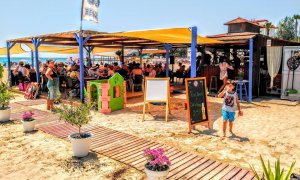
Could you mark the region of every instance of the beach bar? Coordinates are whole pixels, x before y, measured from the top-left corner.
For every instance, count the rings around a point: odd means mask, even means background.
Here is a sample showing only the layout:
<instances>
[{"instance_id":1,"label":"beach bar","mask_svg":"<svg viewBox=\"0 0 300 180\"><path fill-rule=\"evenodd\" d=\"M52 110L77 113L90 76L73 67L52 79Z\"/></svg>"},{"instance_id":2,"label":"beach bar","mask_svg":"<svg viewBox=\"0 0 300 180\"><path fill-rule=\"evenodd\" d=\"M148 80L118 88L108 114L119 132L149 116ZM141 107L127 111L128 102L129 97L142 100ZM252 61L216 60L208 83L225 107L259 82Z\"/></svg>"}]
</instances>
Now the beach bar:
<instances>
[{"instance_id":1,"label":"beach bar","mask_svg":"<svg viewBox=\"0 0 300 180\"><path fill-rule=\"evenodd\" d=\"M41 45L60 46L72 46L70 47L78 46L80 61L80 98L83 103L84 100L84 88L83 59L84 47L89 54L96 48L110 48L114 49L118 48L124 50L124 48L141 50L149 48L165 48L166 52L166 67L168 73L170 52L171 48L182 47L191 47L192 54L191 59L191 77L196 77L196 45L222 44L222 41L215 40L197 35L197 27L192 27L190 28L181 28L161 29L138 31L112 33L108 33L85 30L72 31L66 32L42 35L8 40L7 43L7 48L8 68L10 71L10 50L17 44L33 44L35 57L36 70L39 72L38 68L39 60L38 56L39 52L39 48ZM40 84L40 76L37 72L37 80ZM124 57L122 57L120 62L124 62ZM11 75L9 74L9 80Z\"/></svg>"}]
</instances>

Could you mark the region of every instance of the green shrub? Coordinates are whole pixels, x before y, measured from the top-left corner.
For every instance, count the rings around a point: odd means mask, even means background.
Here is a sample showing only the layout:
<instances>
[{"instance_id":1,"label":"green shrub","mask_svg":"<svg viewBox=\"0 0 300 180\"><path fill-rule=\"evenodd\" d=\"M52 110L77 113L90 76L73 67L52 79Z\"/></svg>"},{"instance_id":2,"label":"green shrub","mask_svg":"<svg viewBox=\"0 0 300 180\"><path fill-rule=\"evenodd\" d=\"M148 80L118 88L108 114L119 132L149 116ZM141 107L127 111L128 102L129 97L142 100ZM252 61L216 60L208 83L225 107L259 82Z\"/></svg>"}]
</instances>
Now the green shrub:
<instances>
[{"instance_id":1,"label":"green shrub","mask_svg":"<svg viewBox=\"0 0 300 180\"><path fill-rule=\"evenodd\" d=\"M4 67L0 62L0 81L1 81L3 77Z\"/></svg>"},{"instance_id":2,"label":"green shrub","mask_svg":"<svg viewBox=\"0 0 300 180\"><path fill-rule=\"evenodd\" d=\"M296 162L294 161L291 166L286 176L284 174L284 169L281 169L280 164L280 159L278 159L275 163L275 172L273 172L270 165L270 161L268 161L268 165L267 167L262 157L261 155L260 158L263 170L263 177L259 177L258 173L257 172L252 165L251 168L253 172L254 173L257 180L265 179L266 180L290 180L291 175L293 172L294 167Z\"/></svg>"},{"instance_id":3,"label":"green shrub","mask_svg":"<svg viewBox=\"0 0 300 180\"><path fill-rule=\"evenodd\" d=\"M64 104L60 107L62 108L55 108L55 109L60 115L60 119L62 119L70 124L78 127L78 131L80 136L82 137L81 132L81 127L84 125L89 123L91 119L91 106L89 105L82 104L79 106L74 106L70 105L70 106Z\"/></svg>"},{"instance_id":4,"label":"green shrub","mask_svg":"<svg viewBox=\"0 0 300 180\"><path fill-rule=\"evenodd\" d=\"M4 110L8 108L10 100L13 98L13 94L10 92L8 84L0 81L0 110Z\"/></svg>"}]
</instances>

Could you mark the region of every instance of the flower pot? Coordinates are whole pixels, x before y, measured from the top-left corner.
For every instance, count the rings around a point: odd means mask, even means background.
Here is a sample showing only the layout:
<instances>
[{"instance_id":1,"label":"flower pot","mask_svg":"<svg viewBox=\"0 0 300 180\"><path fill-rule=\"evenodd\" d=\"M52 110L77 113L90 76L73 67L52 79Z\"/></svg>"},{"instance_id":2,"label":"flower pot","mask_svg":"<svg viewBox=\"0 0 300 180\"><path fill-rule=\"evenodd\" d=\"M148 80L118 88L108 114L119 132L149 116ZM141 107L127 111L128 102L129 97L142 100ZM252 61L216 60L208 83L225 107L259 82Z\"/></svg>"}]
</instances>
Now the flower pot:
<instances>
[{"instance_id":1,"label":"flower pot","mask_svg":"<svg viewBox=\"0 0 300 180\"><path fill-rule=\"evenodd\" d=\"M83 138L78 138L79 134L80 133L74 133L70 135L69 134L69 138L71 142L73 153L74 156L77 157L84 157L88 155L90 148L91 141L92 135L91 133L82 133L80 134L86 136Z\"/></svg>"},{"instance_id":2,"label":"flower pot","mask_svg":"<svg viewBox=\"0 0 300 180\"><path fill-rule=\"evenodd\" d=\"M30 132L34 130L35 126L35 120L31 121L23 121L22 119L24 132Z\"/></svg>"},{"instance_id":3,"label":"flower pot","mask_svg":"<svg viewBox=\"0 0 300 180\"><path fill-rule=\"evenodd\" d=\"M7 108L9 109L1 110L0 111L0 122L5 122L10 120L11 110L11 108Z\"/></svg>"},{"instance_id":4,"label":"flower pot","mask_svg":"<svg viewBox=\"0 0 300 180\"><path fill-rule=\"evenodd\" d=\"M150 180L166 180L169 173L169 170L170 168L165 171L153 171L146 168L145 167L145 172L147 176L147 179Z\"/></svg>"}]
</instances>

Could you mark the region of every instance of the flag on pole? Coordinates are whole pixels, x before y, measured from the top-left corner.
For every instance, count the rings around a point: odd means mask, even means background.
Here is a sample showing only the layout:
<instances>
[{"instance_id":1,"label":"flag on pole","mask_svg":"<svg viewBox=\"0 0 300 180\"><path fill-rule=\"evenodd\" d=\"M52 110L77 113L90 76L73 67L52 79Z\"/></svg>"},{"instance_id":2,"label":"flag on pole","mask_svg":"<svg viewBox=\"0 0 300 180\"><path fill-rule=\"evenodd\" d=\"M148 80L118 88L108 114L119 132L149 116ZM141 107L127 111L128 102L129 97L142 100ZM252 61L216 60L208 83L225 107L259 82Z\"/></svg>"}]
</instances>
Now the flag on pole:
<instances>
[{"instance_id":1,"label":"flag on pole","mask_svg":"<svg viewBox=\"0 0 300 180\"><path fill-rule=\"evenodd\" d=\"M100 0L81 0L83 1L82 4L82 13L81 20L92 21L96 22L97 24L98 22L98 15L100 3Z\"/></svg>"}]
</instances>

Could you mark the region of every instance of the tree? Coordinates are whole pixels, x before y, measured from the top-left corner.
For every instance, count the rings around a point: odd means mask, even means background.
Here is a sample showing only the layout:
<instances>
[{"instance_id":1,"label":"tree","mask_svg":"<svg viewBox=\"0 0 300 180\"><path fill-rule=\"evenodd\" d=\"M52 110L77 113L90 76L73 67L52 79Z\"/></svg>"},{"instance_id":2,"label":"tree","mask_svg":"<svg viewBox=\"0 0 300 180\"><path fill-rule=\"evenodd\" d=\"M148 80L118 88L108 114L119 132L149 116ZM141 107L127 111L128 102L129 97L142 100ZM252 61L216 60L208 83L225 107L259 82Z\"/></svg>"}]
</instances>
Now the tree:
<instances>
[{"instance_id":1,"label":"tree","mask_svg":"<svg viewBox=\"0 0 300 180\"><path fill-rule=\"evenodd\" d=\"M298 42L298 20L300 19L300 15L298 14L299 15L294 15L293 17L295 21L295 29L296 39Z\"/></svg>"},{"instance_id":2,"label":"tree","mask_svg":"<svg viewBox=\"0 0 300 180\"><path fill-rule=\"evenodd\" d=\"M186 57L187 55L187 48L176 48L174 52L173 53L174 56L177 57Z\"/></svg>"},{"instance_id":3,"label":"tree","mask_svg":"<svg viewBox=\"0 0 300 180\"><path fill-rule=\"evenodd\" d=\"M295 19L291 17L286 16L288 17L286 17L279 22L278 28L277 37L285 40L294 40L296 38L295 29Z\"/></svg>"},{"instance_id":4,"label":"tree","mask_svg":"<svg viewBox=\"0 0 300 180\"><path fill-rule=\"evenodd\" d=\"M270 32L270 28L274 27L273 26L272 22L267 22L265 25L266 30L267 32L267 36L269 36Z\"/></svg>"}]
</instances>

